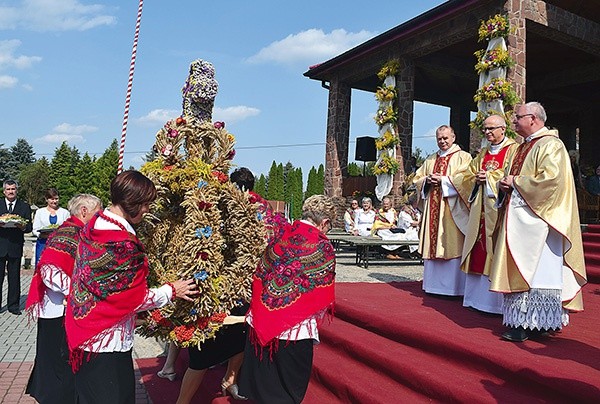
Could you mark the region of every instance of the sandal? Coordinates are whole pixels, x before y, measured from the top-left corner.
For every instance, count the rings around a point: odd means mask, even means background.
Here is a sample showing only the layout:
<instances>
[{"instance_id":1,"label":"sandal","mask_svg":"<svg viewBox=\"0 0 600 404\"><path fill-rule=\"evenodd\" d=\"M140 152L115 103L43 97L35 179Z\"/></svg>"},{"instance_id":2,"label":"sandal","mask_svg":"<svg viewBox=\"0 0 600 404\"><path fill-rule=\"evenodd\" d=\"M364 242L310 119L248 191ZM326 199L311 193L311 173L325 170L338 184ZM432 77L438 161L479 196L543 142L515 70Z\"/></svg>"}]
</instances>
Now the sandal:
<instances>
[{"instance_id":1,"label":"sandal","mask_svg":"<svg viewBox=\"0 0 600 404\"><path fill-rule=\"evenodd\" d=\"M226 385L226 381L224 378L221 382L221 386L222 392L223 397L226 397L228 394L231 395L234 400L248 400L248 398L239 394L238 385L236 384L232 384Z\"/></svg>"},{"instance_id":2,"label":"sandal","mask_svg":"<svg viewBox=\"0 0 600 404\"><path fill-rule=\"evenodd\" d=\"M158 373L157 371L157 376L161 378L167 379L172 382L173 381L175 380L177 375L176 372L167 373L162 370L161 369Z\"/></svg>"}]
</instances>

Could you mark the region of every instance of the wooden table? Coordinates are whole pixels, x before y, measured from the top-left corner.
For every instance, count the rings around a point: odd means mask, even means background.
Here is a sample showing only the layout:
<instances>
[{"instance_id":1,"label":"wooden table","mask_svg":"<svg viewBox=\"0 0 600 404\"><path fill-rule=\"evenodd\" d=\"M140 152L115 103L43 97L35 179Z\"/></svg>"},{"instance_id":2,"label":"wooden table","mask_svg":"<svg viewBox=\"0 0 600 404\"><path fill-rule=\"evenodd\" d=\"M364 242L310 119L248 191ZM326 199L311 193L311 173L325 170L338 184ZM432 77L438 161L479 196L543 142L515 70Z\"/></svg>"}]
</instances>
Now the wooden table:
<instances>
[{"instance_id":1,"label":"wooden table","mask_svg":"<svg viewBox=\"0 0 600 404\"><path fill-rule=\"evenodd\" d=\"M370 249L373 246L393 245L404 246L417 245L420 243L416 240L407 241L395 240L384 240L376 236L359 236L351 235L346 233L342 234L337 232L332 234L328 232L327 236L334 245L337 250L340 243L346 243L356 247L356 266L362 266L366 269L369 265ZM420 258L418 261L422 261Z\"/></svg>"}]
</instances>

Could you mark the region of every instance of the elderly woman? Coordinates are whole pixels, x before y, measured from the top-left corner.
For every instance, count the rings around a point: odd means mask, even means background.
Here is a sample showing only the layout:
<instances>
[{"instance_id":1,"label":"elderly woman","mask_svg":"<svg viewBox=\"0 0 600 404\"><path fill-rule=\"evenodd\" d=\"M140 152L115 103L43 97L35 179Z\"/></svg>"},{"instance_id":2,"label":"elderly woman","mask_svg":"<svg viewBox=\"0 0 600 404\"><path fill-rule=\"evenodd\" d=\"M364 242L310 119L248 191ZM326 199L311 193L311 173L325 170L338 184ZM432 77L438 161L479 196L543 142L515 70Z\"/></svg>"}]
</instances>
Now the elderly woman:
<instances>
[{"instance_id":1,"label":"elderly woman","mask_svg":"<svg viewBox=\"0 0 600 404\"><path fill-rule=\"evenodd\" d=\"M355 216L355 223L353 231L353 235L368 236L371 234L371 229L375 220L376 213L373 209L372 204L372 200L368 197L364 197L361 201L362 209L357 209Z\"/></svg>"},{"instance_id":2,"label":"elderly woman","mask_svg":"<svg viewBox=\"0 0 600 404\"><path fill-rule=\"evenodd\" d=\"M110 185L111 206L103 211L98 212L82 230L75 267L73 273L65 320L67 338L79 403L109 403L114 404L135 402L135 382L132 357L136 313L164 306L178 297L189 301L198 293L193 280L180 280L149 290L146 280L149 271L147 257L132 225L140 223L144 214L148 212L150 203L155 199L157 191L152 181L139 172L131 170L123 172L115 177Z\"/></svg>"},{"instance_id":3,"label":"elderly woman","mask_svg":"<svg viewBox=\"0 0 600 404\"><path fill-rule=\"evenodd\" d=\"M102 208L102 202L95 195L81 194L72 198L67 205L71 215L48 239L43 253L33 275L25 308L32 319L37 319L36 355L32 372L25 392L41 403L69 404L77 402L73 372L68 364L67 347L64 324L65 298L68 294L79 241L80 231L96 212Z\"/></svg>"},{"instance_id":4,"label":"elderly woman","mask_svg":"<svg viewBox=\"0 0 600 404\"><path fill-rule=\"evenodd\" d=\"M355 225L355 220L356 212L359 208L359 204L357 199L351 199L351 207L347 208L344 214L344 219L345 231L348 233L352 233Z\"/></svg>"},{"instance_id":5,"label":"elderly woman","mask_svg":"<svg viewBox=\"0 0 600 404\"><path fill-rule=\"evenodd\" d=\"M51 231L46 231L54 227L58 227L71 215L67 209L59 207L59 194L57 188L50 188L46 191L45 196L47 206L37 210L34 216L33 222L32 233L37 239L35 249L35 265L37 266L39 260L42 252L46 244L47 239Z\"/></svg>"},{"instance_id":6,"label":"elderly woman","mask_svg":"<svg viewBox=\"0 0 600 404\"><path fill-rule=\"evenodd\" d=\"M257 268L253 281L253 292L247 319L250 329L246 345L239 383L240 394L260 403L301 403L307 390L311 372L313 355L313 345L319 341L318 324L329 310L333 310L334 298L335 256L333 248L325 234L331 227L331 222L335 217L335 208L331 199L322 195L308 197L303 206L302 220L284 226L283 235L269 244Z\"/></svg>"},{"instance_id":7,"label":"elderly woman","mask_svg":"<svg viewBox=\"0 0 600 404\"><path fill-rule=\"evenodd\" d=\"M382 207L376 212L376 216L371 231L371 233L380 237L384 240L394 240L403 241L405 230L398 228L397 224L398 220L398 213L392 206L392 200L388 195L382 198ZM382 252L387 253L386 258L391 259L400 259L399 253L402 248L402 245L381 245Z\"/></svg>"},{"instance_id":8,"label":"elderly woman","mask_svg":"<svg viewBox=\"0 0 600 404\"><path fill-rule=\"evenodd\" d=\"M414 193L408 197L407 202L399 213L398 222L398 227L405 230L404 239L410 241L419 241L419 228L421 220L421 213L417 207L418 205L418 195ZM412 245L408 247L412 258L420 258L420 255L417 253L418 245Z\"/></svg>"}]
</instances>

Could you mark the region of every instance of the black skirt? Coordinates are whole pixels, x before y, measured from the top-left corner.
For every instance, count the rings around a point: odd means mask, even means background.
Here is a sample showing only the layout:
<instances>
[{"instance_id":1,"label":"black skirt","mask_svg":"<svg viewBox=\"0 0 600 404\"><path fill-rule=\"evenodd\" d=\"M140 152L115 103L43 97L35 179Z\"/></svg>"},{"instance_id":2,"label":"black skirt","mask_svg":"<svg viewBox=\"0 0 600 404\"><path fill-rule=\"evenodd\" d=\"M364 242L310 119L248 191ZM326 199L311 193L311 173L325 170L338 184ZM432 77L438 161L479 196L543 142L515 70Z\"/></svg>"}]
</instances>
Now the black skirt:
<instances>
[{"instance_id":1,"label":"black skirt","mask_svg":"<svg viewBox=\"0 0 600 404\"><path fill-rule=\"evenodd\" d=\"M244 353L244 357L238 381L239 393L259 403L278 404L301 403L304 398L309 382L312 368L314 340L309 339L294 341L279 340L279 344L276 350L270 353L268 347L256 350L254 345L247 339Z\"/></svg>"},{"instance_id":2,"label":"black skirt","mask_svg":"<svg viewBox=\"0 0 600 404\"><path fill-rule=\"evenodd\" d=\"M78 404L128 404L135 403L135 380L132 356L132 351L122 352L92 353L89 357L87 352L84 354L83 361L81 366L75 375L75 383L79 401Z\"/></svg>"},{"instance_id":3,"label":"black skirt","mask_svg":"<svg viewBox=\"0 0 600 404\"><path fill-rule=\"evenodd\" d=\"M76 403L75 378L68 362L69 354L66 340L64 324L64 317L50 319L38 318L36 349L36 355L33 368L25 392L43 404L65 404Z\"/></svg>"},{"instance_id":4,"label":"black skirt","mask_svg":"<svg viewBox=\"0 0 600 404\"><path fill-rule=\"evenodd\" d=\"M244 351L246 337L247 323L240 323L234 325L224 326L217 332L215 338L204 342L198 347L191 347L188 349L189 357L189 368L193 370L203 370L219 364L227 360L233 356ZM244 315L248 309L248 305L231 310L233 315Z\"/></svg>"}]
</instances>

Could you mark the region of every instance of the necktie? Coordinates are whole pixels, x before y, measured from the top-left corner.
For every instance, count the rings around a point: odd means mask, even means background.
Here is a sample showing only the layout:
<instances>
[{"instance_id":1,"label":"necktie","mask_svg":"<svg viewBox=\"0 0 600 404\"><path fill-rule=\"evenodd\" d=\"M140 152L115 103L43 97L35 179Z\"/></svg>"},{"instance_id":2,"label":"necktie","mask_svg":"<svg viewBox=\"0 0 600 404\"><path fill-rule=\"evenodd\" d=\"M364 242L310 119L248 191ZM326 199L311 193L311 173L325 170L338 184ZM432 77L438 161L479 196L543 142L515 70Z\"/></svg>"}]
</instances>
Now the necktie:
<instances>
[{"instance_id":1,"label":"necktie","mask_svg":"<svg viewBox=\"0 0 600 404\"><path fill-rule=\"evenodd\" d=\"M11 202L9 202L8 211L8 213L12 213L13 211L13 203Z\"/></svg>"}]
</instances>

